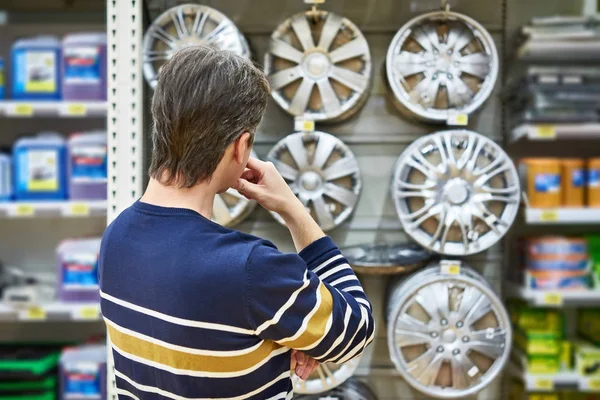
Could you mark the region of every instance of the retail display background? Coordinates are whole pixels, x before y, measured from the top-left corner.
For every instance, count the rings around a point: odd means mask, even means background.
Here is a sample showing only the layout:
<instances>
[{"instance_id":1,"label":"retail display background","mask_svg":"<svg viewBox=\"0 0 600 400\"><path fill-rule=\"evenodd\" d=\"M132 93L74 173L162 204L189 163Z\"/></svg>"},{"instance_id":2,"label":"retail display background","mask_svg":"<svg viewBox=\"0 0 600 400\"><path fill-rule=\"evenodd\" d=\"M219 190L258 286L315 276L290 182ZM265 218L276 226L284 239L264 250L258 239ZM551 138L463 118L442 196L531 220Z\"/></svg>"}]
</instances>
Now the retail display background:
<instances>
[{"instance_id":1,"label":"retail display background","mask_svg":"<svg viewBox=\"0 0 600 400\"><path fill-rule=\"evenodd\" d=\"M46 127L64 133L108 127L110 160L109 171L109 221L141 194L145 183L150 147L147 140L150 123L148 108L152 90L144 81L141 71L141 45L144 29L163 11L185 1L163 0L120 0L70 2L25 0L9 7L11 17L8 23L0 26L0 52L5 55L16 38L35 33L63 34L83 30L107 30L109 41L109 100L107 118L60 119L48 118L3 119L0 144L10 146L23 132L37 132ZM416 138L449 127L412 121L400 114L392 104L384 73L385 56L394 34L412 17L440 7L440 0L327 0L321 8L348 18L357 25L368 41L372 60L372 76L369 96L363 108L353 117L341 123L316 123L316 129L336 136L346 143L358 159L363 185L361 196L353 215L345 223L328 233L340 247L366 243L392 243L408 241L396 214L390 192L394 164L401 153ZM474 18L486 28L495 40L501 62L499 76L492 95L478 112L470 116L467 128L491 138L504 146L509 138L500 97L506 71L513 67L514 38L519 28L530 21L532 17L565 14L581 14L585 1L543 0L448 0L451 9ZM16 264L37 272L52 272L56 244L66 237L99 235L107 222L103 216L81 219L56 218L4 219L0 222L0 253L6 264ZM368 384L381 400L404 399L428 399L403 382L389 358L386 332L387 288L393 276L359 275L372 304L377 326L377 337L365 354L355 375ZM251 47L252 59L262 64L271 33L282 21L309 7L300 0L206 0L202 4L218 9L228 16L244 34ZM26 324L0 321L0 341L65 339L76 340L103 333L102 322L71 323L46 321ZM469 265L479 271L499 294L503 294L505 270L513 258L504 250L513 248L503 244L464 259ZM293 119L270 100L267 113L257 135L255 151L262 158L284 136L294 132ZM507 150L514 159L524 156L597 156L589 142L581 141L566 146L556 143L523 142L512 145ZM287 231L264 210L257 208L245 221L234 227L272 240L282 251L293 251L293 246ZM581 233L580 227L534 228L525 226L522 216L518 216L505 242L527 233ZM502 380L498 380L473 399L505 399ZM52 13L29 11L37 7L42 2Z\"/></svg>"}]
</instances>

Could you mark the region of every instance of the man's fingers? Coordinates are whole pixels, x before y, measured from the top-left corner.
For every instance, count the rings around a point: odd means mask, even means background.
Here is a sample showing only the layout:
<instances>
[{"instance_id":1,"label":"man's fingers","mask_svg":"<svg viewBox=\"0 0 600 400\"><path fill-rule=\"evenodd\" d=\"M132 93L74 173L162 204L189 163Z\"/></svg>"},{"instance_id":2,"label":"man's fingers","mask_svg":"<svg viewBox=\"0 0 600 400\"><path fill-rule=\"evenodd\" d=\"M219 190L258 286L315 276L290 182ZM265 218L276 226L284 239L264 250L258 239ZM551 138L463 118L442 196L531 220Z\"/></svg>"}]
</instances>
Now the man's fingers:
<instances>
[{"instance_id":1,"label":"man's fingers","mask_svg":"<svg viewBox=\"0 0 600 400\"><path fill-rule=\"evenodd\" d=\"M240 178L233 187L235 189L241 194L250 199L256 199L257 190L259 186L245 179Z\"/></svg>"},{"instance_id":2,"label":"man's fingers","mask_svg":"<svg viewBox=\"0 0 600 400\"><path fill-rule=\"evenodd\" d=\"M253 183L257 183L257 177L256 172L250 169L247 169L242 173L241 178Z\"/></svg>"},{"instance_id":3,"label":"man's fingers","mask_svg":"<svg viewBox=\"0 0 600 400\"><path fill-rule=\"evenodd\" d=\"M266 163L257 159L258 158L250 157L248 160L247 167L248 169L253 170L260 172L262 172Z\"/></svg>"},{"instance_id":4,"label":"man's fingers","mask_svg":"<svg viewBox=\"0 0 600 400\"><path fill-rule=\"evenodd\" d=\"M307 361L306 358L308 358L305 354L301 352L297 352L296 355L296 359L298 364L300 365L304 365L306 362Z\"/></svg>"}]
</instances>

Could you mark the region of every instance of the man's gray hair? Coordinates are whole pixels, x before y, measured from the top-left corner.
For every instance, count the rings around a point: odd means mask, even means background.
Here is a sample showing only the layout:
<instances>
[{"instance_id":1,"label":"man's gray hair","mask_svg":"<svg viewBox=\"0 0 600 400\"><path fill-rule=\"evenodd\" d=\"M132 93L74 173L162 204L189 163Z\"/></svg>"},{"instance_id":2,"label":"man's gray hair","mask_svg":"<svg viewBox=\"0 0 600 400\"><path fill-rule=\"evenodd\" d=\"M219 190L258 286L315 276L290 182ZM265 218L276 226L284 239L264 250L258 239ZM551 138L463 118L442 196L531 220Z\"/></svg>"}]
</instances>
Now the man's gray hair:
<instances>
[{"instance_id":1,"label":"man's gray hair","mask_svg":"<svg viewBox=\"0 0 600 400\"><path fill-rule=\"evenodd\" d=\"M162 67L152 101L152 114L153 120L152 135L153 151L149 175L164 184L188 188L211 177L229 145L245 132L250 132L252 141L265 111L270 88L267 80L262 72L247 59L232 52L205 46L192 46L179 51Z\"/></svg>"}]
</instances>

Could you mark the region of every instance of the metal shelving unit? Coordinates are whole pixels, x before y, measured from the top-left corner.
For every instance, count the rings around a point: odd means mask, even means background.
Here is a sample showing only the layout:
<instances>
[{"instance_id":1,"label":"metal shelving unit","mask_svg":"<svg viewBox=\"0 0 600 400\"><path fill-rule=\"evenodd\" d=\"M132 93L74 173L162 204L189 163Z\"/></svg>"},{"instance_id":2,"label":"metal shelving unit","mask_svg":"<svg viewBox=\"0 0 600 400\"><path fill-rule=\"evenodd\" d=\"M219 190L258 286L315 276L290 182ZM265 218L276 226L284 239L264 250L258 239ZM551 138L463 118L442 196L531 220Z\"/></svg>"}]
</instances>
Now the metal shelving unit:
<instances>
[{"instance_id":1,"label":"metal shelving unit","mask_svg":"<svg viewBox=\"0 0 600 400\"><path fill-rule=\"evenodd\" d=\"M527 301L531 306L542 307L594 307L600 305L600 290L574 291L562 290L538 290L512 285L507 285L507 289L506 293L508 297Z\"/></svg>"},{"instance_id":2,"label":"metal shelving unit","mask_svg":"<svg viewBox=\"0 0 600 400\"><path fill-rule=\"evenodd\" d=\"M105 216L107 204L106 200L86 201L75 201L53 202L12 202L0 203L0 218L23 218L46 217L78 217Z\"/></svg>"},{"instance_id":3,"label":"metal shelving unit","mask_svg":"<svg viewBox=\"0 0 600 400\"><path fill-rule=\"evenodd\" d=\"M12 307L9 305L0 303L0 322L41 322L50 321L55 322L59 321L66 322L96 322L101 320L100 309L99 303L69 303L52 302L24 307Z\"/></svg>"},{"instance_id":4,"label":"metal shelving unit","mask_svg":"<svg viewBox=\"0 0 600 400\"><path fill-rule=\"evenodd\" d=\"M549 209L527 208L525 210L525 220L527 224L534 225L546 224L565 225L575 225L579 224L583 225L596 224L600 224L600 208L563 208Z\"/></svg>"},{"instance_id":5,"label":"metal shelving unit","mask_svg":"<svg viewBox=\"0 0 600 400\"><path fill-rule=\"evenodd\" d=\"M546 124L523 124L511 130L510 141L512 143L522 140L535 141L571 140L600 139L600 123L562 123L560 124L552 123Z\"/></svg>"},{"instance_id":6,"label":"metal shelving unit","mask_svg":"<svg viewBox=\"0 0 600 400\"><path fill-rule=\"evenodd\" d=\"M107 108L107 103L98 101L91 102L81 101L83 102L69 101L39 101L35 102L23 101L0 101L0 116L24 118L43 117L78 118L99 117L101 118L106 116Z\"/></svg>"}]
</instances>

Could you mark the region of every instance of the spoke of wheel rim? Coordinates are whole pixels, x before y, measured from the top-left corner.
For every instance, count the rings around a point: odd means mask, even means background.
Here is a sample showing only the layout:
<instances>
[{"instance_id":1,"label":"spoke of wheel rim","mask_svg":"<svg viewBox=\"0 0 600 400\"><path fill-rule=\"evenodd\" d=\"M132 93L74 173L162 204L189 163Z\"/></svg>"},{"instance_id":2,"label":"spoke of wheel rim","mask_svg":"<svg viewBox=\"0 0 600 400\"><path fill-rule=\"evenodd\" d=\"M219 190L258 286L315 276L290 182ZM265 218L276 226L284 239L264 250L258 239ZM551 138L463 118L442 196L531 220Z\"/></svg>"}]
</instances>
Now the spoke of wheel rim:
<instances>
[{"instance_id":1,"label":"spoke of wheel rim","mask_svg":"<svg viewBox=\"0 0 600 400\"><path fill-rule=\"evenodd\" d=\"M492 305L488 298L484 295L481 295L473 307L469 312L466 317L464 322L466 326L469 326L476 322L492 310Z\"/></svg>"},{"instance_id":2,"label":"spoke of wheel rim","mask_svg":"<svg viewBox=\"0 0 600 400\"><path fill-rule=\"evenodd\" d=\"M398 69L403 68L400 66L407 64L425 64L429 59L425 57L422 53L415 53L408 51L403 51L399 52L394 60L394 67Z\"/></svg>"},{"instance_id":3,"label":"spoke of wheel rim","mask_svg":"<svg viewBox=\"0 0 600 400\"><path fill-rule=\"evenodd\" d=\"M491 230L497 234L500 234L500 230L498 228L497 224L501 222L497 217L493 214L480 202L476 202L476 207L471 210L473 216L478 218L482 220Z\"/></svg>"},{"instance_id":4,"label":"spoke of wheel rim","mask_svg":"<svg viewBox=\"0 0 600 400\"><path fill-rule=\"evenodd\" d=\"M269 76L269 80L271 84L272 90L278 90L284 87L301 78L302 74L302 70L300 66L296 66L294 67L288 68L277 72Z\"/></svg>"},{"instance_id":5,"label":"spoke of wheel rim","mask_svg":"<svg viewBox=\"0 0 600 400\"><path fill-rule=\"evenodd\" d=\"M464 320L467 316L470 310L472 310L475 305L483 294L476 288L471 286L467 286L462 293L460 302L457 311L460 318Z\"/></svg>"},{"instance_id":6,"label":"spoke of wheel rim","mask_svg":"<svg viewBox=\"0 0 600 400\"><path fill-rule=\"evenodd\" d=\"M490 68L489 64L480 64L462 63L458 63L458 69L465 73L478 77L481 79L485 79L489 74Z\"/></svg>"},{"instance_id":7,"label":"spoke of wheel rim","mask_svg":"<svg viewBox=\"0 0 600 400\"><path fill-rule=\"evenodd\" d=\"M421 80L418 84L413 87L409 93L410 99L415 103L419 103L423 100L424 96L428 96L428 91L429 87L433 82L431 76L427 76Z\"/></svg>"},{"instance_id":8,"label":"spoke of wheel rim","mask_svg":"<svg viewBox=\"0 0 600 400\"><path fill-rule=\"evenodd\" d=\"M446 173L450 165L454 164L454 157L452 153L452 148L448 149L445 145L446 143L446 139L442 140L438 134L433 137L433 141L440 155L441 161Z\"/></svg>"},{"instance_id":9,"label":"spoke of wheel rim","mask_svg":"<svg viewBox=\"0 0 600 400\"><path fill-rule=\"evenodd\" d=\"M465 382L469 387L472 383L473 378L479 371L478 367L471 361L467 355L459 354L453 357L453 366L455 361L461 367Z\"/></svg>"},{"instance_id":10,"label":"spoke of wheel rim","mask_svg":"<svg viewBox=\"0 0 600 400\"><path fill-rule=\"evenodd\" d=\"M412 376L417 377L421 375L425 369L429 366L436 354L434 349L431 348L408 363L407 364L407 370Z\"/></svg>"},{"instance_id":11,"label":"spoke of wheel rim","mask_svg":"<svg viewBox=\"0 0 600 400\"><path fill-rule=\"evenodd\" d=\"M280 174L283 178L291 181L295 181L298 177L299 171L295 169L291 166L285 163L278 160L271 160Z\"/></svg>"},{"instance_id":12,"label":"spoke of wheel rim","mask_svg":"<svg viewBox=\"0 0 600 400\"><path fill-rule=\"evenodd\" d=\"M356 203L357 199L357 195L353 192L349 190L329 182L324 185L324 193L328 196L342 204L349 207L353 207Z\"/></svg>"},{"instance_id":13,"label":"spoke of wheel rim","mask_svg":"<svg viewBox=\"0 0 600 400\"><path fill-rule=\"evenodd\" d=\"M426 108L430 108L434 106L437 98L440 85L441 81L438 79L434 80L432 79L430 83L424 91L424 96L421 97L421 102L422 106Z\"/></svg>"},{"instance_id":14,"label":"spoke of wheel rim","mask_svg":"<svg viewBox=\"0 0 600 400\"><path fill-rule=\"evenodd\" d=\"M345 69L336 66L332 66L330 72L330 78L334 79L342 84L347 87L357 92L363 92L366 88L368 83L368 79L364 76L358 73Z\"/></svg>"},{"instance_id":15,"label":"spoke of wheel rim","mask_svg":"<svg viewBox=\"0 0 600 400\"><path fill-rule=\"evenodd\" d=\"M308 162L307 154L302 135L293 135L287 137L285 141L286 146L290 154L294 160L298 168L301 169L306 167L309 165Z\"/></svg>"},{"instance_id":16,"label":"spoke of wheel rim","mask_svg":"<svg viewBox=\"0 0 600 400\"><path fill-rule=\"evenodd\" d=\"M506 333L505 329L500 327L490 328L482 330L476 331L470 333L470 343L475 344L487 346L497 347L504 351L504 347L506 339Z\"/></svg>"},{"instance_id":17,"label":"spoke of wheel rim","mask_svg":"<svg viewBox=\"0 0 600 400\"><path fill-rule=\"evenodd\" d=\"M432 295L432 292L428 286L424 286L418 293L414 300L426 311L430 318L439 320L440 314L439 316L439 311L437 307L434 303L435 295Z\"/></svg>"},{"instance_id":18,"label":"spoke of wheel rim","mask_svg":"<svg viewBox=\"0 0 600 400\"><path fill-rule=\"evenodd\" d=\"M452 29L449 34L448 43L448 47L453 49L455 53L459 52L466 46L470 43L473 37L471 32L458 24L457 27Z\"/></svg>"},{"instance_id":19,"label":"spoke of wheel rim","mask_svg":"<svg viewBox=\"0 0 600 400\"><path fill-rule=\"evenodd\" d=\"M517 185L513 185L515 186L511 186L504 188L494 188L487 186L481 186L481 189L489 193L496 194L514 194L519 190L519 186Z\"/></svg>"},{"instance_id":20,"label":"spoke of wheel rim","mask_svg":"<svg viewBox=\"0 0 600 400\"><path fill-rule=\"evenodd\" d=\"M461 362L455 358L451 358L452 374L452 383L453 383L452 387L456 389L466 389L469 385L469 380L465 372L466 372Z\"/></svg>"},{"instance_id":21,"label":"spoke of wheel rim","mask_svg":"<svg viewBox=\"0 0 600 400\"><path fill-rule=\"evenodd\" d=\"M221 35L226 33L228 31L235 29L234 27L230 25L227 21L223 20L218 25L215 29L206 35L205 34L204 40L208 42L211 42L217 38Z\"/></svg>"},{"instance_id":22,"label":"spoke of wheel rim","mask_svg":"<svg viewBox=\"0 0 600 400\"><path fill-rule=\"evenodd\" d=\"M395 332L404 332L406 331L411 332L416 332L428 335L430 332L428 325L421 321L415 318L408 314L404 313L396 319L395 326Z\"/></svg>"},{"instance_id":23,"label":"spoke of wheel rim","mask_svg":"<svg viewBox=\"0 0 600 400\"><path fill-rule=\"evenodd\" d=\"M474 169L480 154L485 144L485 140L479 139L475 148L471 156L466 164L464 168L469 172L474 173Z\"/></svg>"},{"instance_id":24,"label":"spoke of wheel rim","mask_svg":"<svg viewBox=\"0 0 600 400\"><path fill-rule=\"evenodd\" d=\"M274 55L281 58L300 64L302 61L303 53L286 42L282 40L278 39L272 39L269 48L269 52Z\"/></svg>"},{"instance_id":25,"label":"spoke of wheel rim","mask_svg":"<svg viewBox=\"0 0 600 400\"><path fill-rule=\"evenodd\" d=\"M397 64L397 70L401 76L405 78L413 75L421 73L427 70L428 68L426 64L420 64L412 63L410 64Z\"/></svg>"},{"instance_id":26,"label":"spoke of wheel rim","mask_svg":"<svg viewBox=\"0 0 600 400\"><path fill-rule=\"evenodd\" d=\"M408 230L415 230L425 221L433 216L434 216L440 212L439 207L432 207L428 212L424 214L414 221L412 221L411 216L412 214L401 216L402 220L406 221L411 224L408 226Z\"/></svg>"},{"instance_id":27,"label":"spoke of wheel rim","mask_svg":"<svg viewBox=\"0 0 600 400\"><path fill-rule=\"evenodd\" d=\"M180 39L190 35L189 34L183 15L183 11L182 7L178 7L177 12L171 12L170 15L176 29L178 36Z\"/></svg>"},{"instance_id":28,"label":"spoke of wheel rim","mask_svg":"<svg viewBox=\"0 0 600 400\"><path fill-rule=\"evenodd\" d=\"M313 158L312 166L318 169L322 169L323 165L327 162L336 145L336 140L332 137L328 135L320 135L318 140Z\"/></svg>"},{"instance_id":29,"label":"spoke of wheel rim","mask_svg":"<svg viewBox=\"0 0 600 400\"><path fill-rule=\"evenodd\" d=\"M467 144L465 149L463 153L457 161L457 166L459 169L463 169L471 159L473 155L473 150L476 148L477 138L475 135L468 134L467 139Z\"/></svg>"},{"instance_id":30,"label":"spoke of wheel rim","mask_svg":"<svg viewBox=\"0 0 600 400\"><path fill-rule=\"evenodd\" d=\"M424 50L428 52L432 52L436 48L437 48L436 44L432 40L433 36L431 36L430 27L421 26L413 30L412 37ZM438 43L439 46L439 40Z\"/></svg>"},{"instance_id":31,"label":"spoke of wheel rim","mask_svg":"<svg viewBox=\"0 0 600 400\"><path fill-rule=\"evenodd\" d=\"M499 225L504 226L502 227L509 228L509 224L503 220L498 218L495 214L491 212L485 204L481 202L477 202L477 209L481 210L483 214L481 215L485 218L484 219L488 225L493 224L496 228L498 224Z\"/></svg>"},{"instance_id":32,"label":"spoke of wheel rim","mask_svg":"<svg viewBox=\"0 0 600 400\"><path fill-rule=\"evenodd\" d=\"M295 115L300 115L304 114L309 102L312 90L314 85L314 81L307 79L303 79L301 83L293 97L289 107L290 112Z\"/></svg>"},{"instance_id":33,"label":"spoke of wheel rim","mask_svg":"<svg viewBox=\"0 0 600 400\"><path fill-rule=\"evenodd\" d=\"M454 106L459 107L464 105L469 102L473 95L472 91L459 77L455 77L451 80L447 78L446 83L449 103Z\"/></svg>"},{"instance_id":34,"label":"spoke of wheel rim","mask_svg":"<svg viewBox=\"0 0 600 400\"><path fill-rule=\"evenodd\" d=\"M201 37L202 33L203 33L204 27L209 16L209 12L207 11L203 13L199 11L197 11L194 23L192 30L193 34L198 37Z\"/></svg>"},{"instance_id":35,"label":"spoke of wheel rim","mask_svg":"<svg viewBox=\"0 0 600 400\"><path fill-rule=\"evenodd\" d=\"M499 174L510 170L511 165L509 159L503 159L500 165L491 171L486 173L478 178L473 185L476 187L480 187L482 186L491 179Z\"/></svg>"},{"instance_id":36,"label":"spoke of wheel rim","mask_svg":"<svg viewBox=\"0 0 600 400\"><path fill-rule=\"evenodd\" d=\"M448 318L450 311L449 297L449 293L448 286L443 283L438 283L429 287L432 298L435 302L437 306L438 311L438 315L442 318Z\"/></svg>"},{"instance_id":37,"label":"spoke of wheel rim","mask_svg":"<svg viewBox=\"0 0 600 400\"><path fill-rule=\"evenodd\" d=\"M519 199L514 197L495 196L491 194L486 194L480 193L473 196L473 200L481 202L489 202L493 201L497 202L501 202L509 204L517 204L519 201Z\"/></svg>"},{"instance_id":38,"label":"spoke of wheel rim","mask_svg":"<svg viewBox=\"0 0 600 400\"><path fill-rule=\"evenodd\" d=\"M438 178L437 175L437 171L432 169L428 166L416 161L414 158L408 158L406 161L406 165L418 170L419 171L428 178L432 180L436 180Z\"/></svg>"},{"instance_id":39,"label":"spoke of wheel rim","mask_svg":"<svg viewBox=\"0 0 600 400\"><path fill-rule=\"evenodd\" d=\"M225 224L231 221L232 217L231 213L227 205L223 199L220 195L216 195L214 199L213 208L213 215L216 220L223 224Z\"/></svg>"},{"instance_id":40,"label":"spoke of wheel rim","mask_svg":"<svg viewBox=\"0 0 600 400\"><path fill-rule=\"evenodd\" d=\"M490 58L487 54L479 52L477 53L473 53L465 55L459 58L459 63L464 64L489 65L490 63Z\"/></svg>"},{"instance_id":41,"label":"spoke of wheel rim","mask_svg":"<svg viewBox=\"0 0 600 400\"><path fill-rule=\"evenodd\" d=\"M354 174L359 170L358 164L355 158L349 156L338 160L325 169L323 172L325 179L329 181L337 179L346 176Z\"/></svg>"},{"instance_id":42,"label":"spoke of wheel rim","mask_svg":"<svg viewBox=\"0 0 600 400\"><path fill-rule=\"evenodd\" d=\"M321 98L323 106L326 112L331 114L335 114L341 109L341 104L339 99L327 77L317 81L317 84Z\"/></svg>"},{"instance_id":43,"label":"spoke of wheel rim","mask_svg":"<svg viewBox=\"0 0 600 400\"><path fill-rule=\"evenodd\" d=\"M319 367L317 367L317 372L321 381L322 385L323 388L327 387L327 382L323 369L324 366L323 365L319 365Z\"/></svg>"},{"instance_id":44,"label":"spoke of wheel rim","mask_svg":"<svg viewBox=\"0 0 600 400\"><path fill-rule=\"evenodd\" d=\"M368 45L364 37L361 36L339 47L330 53L330 58L333 63L338 63L346 60L364 55L368 50Z\"/></svg>"},{"instance_id":45,"label":"spoke of wheel rim","mask_svg":"<svg viewBox=\"0 0 600 400\"><path fill-rule=\"evenodd\" d=\"M488 357L493 360L500 358L504 352L504 344L499 344L483 342L478 342L474 343L472 342L469 347L470 349L482 354Z\"/></svg>"},{"instance_id":46,"label":"spoke of wheel rim","mask_svg":"<svg viewBox=\"0 0 600 400\"><path fill-rule=\"evenodd\" d=\"M466 226L465 227L465 223L462 219L462 215L460 215L456 220L456 221L459 226L460 232L461 230L462 243L466 252L469 248L469 243L467 235L468 230Z\"/></svg>"},{"instance_id":47,"label":"spoke of wheel rim","mask_svg":"<svg viewBox=\"0 0 600 400\"><path fill-rule=\"evenodd\" d=\"M172 36L167 32L159 26L155 26L155 30L152 32L151 36L163 42L169 46L171 48L176 48L176 43L177 39Z\"/></svg>"},{"instance_id":48,"label":"spoke of wheel rim","mask_svg":"<svg viewBox=\"0 0 600 400\"><path fill-rule=\"evenodd\" d=\"M418 381L427 386L434 386L440 370L443 360L443 359L440 355L436 355L433 360L429 363L424 371L418 376Z\"/></svg>"},{"instance_id":49,"label":"spoke of wheel rim","mask_svg":"<svg viewBox=\"0 0 600 400\"><path fill-rule=\"evenodd\" d=\"M332 13L329 13L321 32L321 36L319 40L318 47L326 51L328 51L333 41L341 27L343 19L337 15Z\"/></svg>"},{"instance_id":50,"label":"spoke of wheel rim","mask_svg":"<svg viewBox=\"0 0 600 400\"><path fill-rule=\"evenodd\" d=\"M448 159L451 164L455 165L457 164L454 152L454 148L452 144L452 136L449 134L444 134L443 136L447 157Z\"/></svg>"},{"instance_id":51,"label":"spoke of wheel rim","mask_svg":"<svg viewBox=\"0 0 600 400\"><path fill-rule=\"evenodd\" d=\"M399 198L404 198L419 197L429 199L433 198L437 194L433 191L429 190L420 190L416 191L406 190L397 190L395 195Z\"/></svg>"},{"instance_id":52,"label":"spoke of wheel rim","mask_svg":"<svg viewBox=\"0 0 600 400\"><path fill-rule=\"evenodd\" d=\"M431 238L431 240L429 244L431 248L438 240L439 240L442 233L442 231L445 226L446 225L442 222L446 220L447 212L446 207L442 205L442 207L440 213L439 222L435 232L434 233Z\"/></svg>"},{"instance_id":53,"label":"spoke of wheel rim","mask_svg":"<svg viewBox=\"0 0 600 400\"><path fill-rule=\"evenodd\" d=\"M450 229L453 224L454 220L450 215L446 215L446 217L443 221L439 221L444 225L443 231L440 242L440 251L442 251L443 252L447 241L447 237L449 233Z\"/></svg>"},{"instance_id":54,"label":"spoke of wheel rim","mask_svg":"<svg viewBox=\"0 0 600 400\"><path fill-rule=\"evenodd\" d=\"M411 346L430 343L431 339L429 335L417 332L399 330L395 332L395 339L396 345L400 348L408 346Z\"/></svg>"},{"instance_id":55,"label":"spoke of wheel rim","mask_svg":"<svg viewBox=\"0 0 600 400\"><path fill-rule=\"evenodd\" d=\"M324 200L323 196L320 196L312 199L312 203L317 220L320 226L324 228L332 227L335 225L333 217L331 213L328 208L328 206Z\"/></svg>"},{"instance_id":56,"label":"spoke of wheel rim","mask_svg":"<svg viewBox=\"0 0 600 400\"><path fill-rule=\"evenodd\" d=\"M294 18L291 25L296 35L304 50L310 50L315 47L310 27L303 13Z\"/></svg>"},{"instance_id":57,"label":"spoke of wheel rim","mask_svg":"<svg viewBox=\"0 0 600 400\"><path fill-rule=\"evenodd\" d=\"M435 182L429 181L425 183L421 184L414 184L406 182L401 179L396 180L400 189L419 190L425 190L433 188L436 186Z\"/></svg>"},{"instance_id":58,"label":"spoke of wheel rim","mask_svg":"<svg viewBox=\"0 0 600 400\"><path fill-rule=\"evenodd\" d=\"M149 51L144 54L145 60L145 62L152 62L162 60L168 60L172 57L172 53L169 51Z\"/></svg>"}]
</instances>

